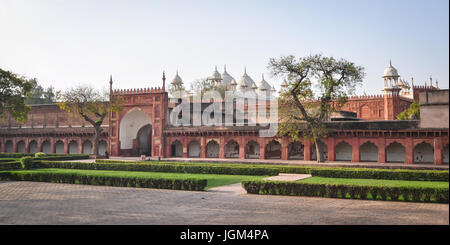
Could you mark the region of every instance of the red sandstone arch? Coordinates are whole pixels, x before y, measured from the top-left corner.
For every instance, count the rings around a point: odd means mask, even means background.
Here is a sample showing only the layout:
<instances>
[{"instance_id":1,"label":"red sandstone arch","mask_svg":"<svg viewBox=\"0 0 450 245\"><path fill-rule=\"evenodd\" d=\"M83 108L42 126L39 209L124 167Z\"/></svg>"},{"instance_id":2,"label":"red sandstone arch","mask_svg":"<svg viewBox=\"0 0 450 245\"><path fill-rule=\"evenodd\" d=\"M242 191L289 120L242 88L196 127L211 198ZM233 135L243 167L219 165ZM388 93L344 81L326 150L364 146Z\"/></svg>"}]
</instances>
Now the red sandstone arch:
<instances>
[{"instance_id":1,"label":"red sandstone arch","mask_svg":"<svg viewBox=\"0 0 450 245\"><path fill-rule=\"evenodd\" d=\"M259 159L260 157L260 144L255 140L250 140L246 143L245 150L245 158L250 159Z\"/></svg>"},{"instance_id":2,"label":"red sandstone arch","mask_svg":"<svg viewBox=\"0 0 450 245\"><path fill-rule=\"evenodd\" d=\"M78 154L79 152L79 145L77 141L78 140L70 140L68 144L68 153L71 154Z\"/></svg>"},{"instance_id":3,"label":"red sandstone arch","mask_svg":"<svg viewBox=\"0 0 450 245\"><path fill-rule=\"evenodd\" d=\"M13 153L13 141L11 140L7 140L5 143L5 152L8 153Z\"/></svg>"},{"instance_id":4,"label":"red sandstone arch","mask_svg":"<svg viewBox=\"0 0 450 245\"><path fill-rule=\"evenodd\" d=\"M449 144L446 144L443 149L443 163L445 164L449 164L449 153L450 155L449 148Z\"/></svg>"},{"instance_id":5,"label":"red sandstone arch","mask_svg":"<svg viewBox=\"0 0 450 245\"><path fill-rule=\"evenodd\" d=\"M52 151L52 146L50 140L43 140L39 148L39 152L47 153L51 153Z\"/></svg>"},{"instance_id":6,"label":"red sandstone arch","mask_svg":"<svg viewBox=\"0 0 450 245\"><path fill-rule=\"evenodd\" d=\"M29 153L37 153L39 151L38 146L37 140L31 140L28 145Z\"/></svg>"},{"instance_id":7,"label":"red sandstone arch","mask_svg":"<svg viewBox=\"0 0 450 245\"><path fill-rule=\"evenodd\" d=\"M98 145L98 149L99 155L105 155L108 150L108 145L106 141L107 140L100 140Z\"/></svg>"},{"instance_id":8,"label":"red sandstone arch","mask_svg":"<svg viewBox=\"0 0 450 245\"><path fill-rule=\"evenodd\" d=\"M201 146L198 140L193 140L189 142L188 147L188 157L200 157Z\"/></svg>"},{"instance_id":9,"label":"red sandstone arch","mask_svg":"<svg viewBox=\"0 0 450 245\"><path fill-rule=\"evenodd\" d=\"M215 140L211 140L207 143L206 148L206 157L209 158L219 158L220 150L220 145Z\"/></svg>"},{"instance_id":10,"label":"red sandstone arch","mask_svg":"<svg viewBox=\"0 0 450 245\"><path fill-rule=\"evenodd\" d=\"M182 143L178 140L174 140L170 145L171 145L170 152L170 156L173 157L182 157L183 155L183 147Z\"/></svg>"},{"instance_id":11,"label":"red sandstone arch","mask_svg":"<svg viewBox=\"0 0 450 245\"><path fill-rule=\"evenodd\" d=\"M434 142L433 139L414 139L413 142L413 146L415 147L419 144L426 143L432 146L433 146Z\"/></svg>"},{"instance_id":12,"label":"red sandstone arch","mask_svg":"<svg viewBox=\"0 0 450 245\"><path fill-rule=\"evenodd\" d=\"M54 152L58 154L60 154L64 153L64 149L65 145L63 141L61 140L57 140L59 141L56 141L53 147L54 147Z\"/></svg>"},{"instance_id":13,"label":"red sandstone arch","mask_svg":"<svg viewBox=\"0 0 450 245\"><path fill-rule=\"evenodd\" d=\"M396 141L395 141L386 146L386 162L400 162L402 163L406 161L406 148L400 143Z\"/></svg>"},{"instance_id":14,"label":"red sandstone arch","mask_svg":"<svg viewBox=\"0 0 450 245\"><path fill-rule=\"evenodd\" d=\"M353 153L352 145L344 140L340 140L335 146L335 160L338 161L352 161L352 151Z\"/></svg>"},{"instance_id":15,"label":"red sandstone arch","mask_svg":"<svg viewBox=\"0 0 450 245\"><path fill-rule=\"evenodd\" d=\"M232 139L233 140L228 141L226 145L225 146L225 157L228 158L239 158L239 145L236 141Z\"/></svg>"},{"instance_id":16,"label":"red sandstone arch","mask_svg":"<svg viewBox=\"0 0 450 245\"><path fill-rule=\"evenodd\" d=\"M360 161L365 162L378 162L378 146L373 142L369 140L367 140L367 141L360 145L360 151L359 149L360 155Z\"/></svg>"},{"instance_id":17,"label":"red sandstone arch","mask_svg":"<svg viewBox=\"0 0 450 245\"><path fill-rule=\"evenodd\" d=\"M265 153L266 159L281 159L281 144L279 141L275 140L271 140L271 141L267 143L265 149Z\"/></svg>"},{"instance_id":18,"label":"red sandstone arch","mask_svg":"<svg viewBox=\"0 0 450 245\"><path fill-rule=\"evenodd\" d=\"M21 140L17 142L16 145L17 148L16 148L17 153L26 153L26 145L24 141L25 140Z\"/></svg>"},{"instance_id":19,"label":"red sandstone arch","mask_svg":"<svg viewBox=\"0 0 450 245\"><path fill-rule=\"evenodd\" d=\"M288 159L297 160L303 160L304 158L304 145L299 141L293 141L289 143L288 148Z\"/></svg>"},{"instance_id":20,"label":"red sandstone arch","mask_svg":"<svg viewBox=\"0 0 450 245\"><path fill-rule=\"evenodd\" d=\"M92 154L92 150L93 146L92 142L89 140L85 140L84 142L83 140L82 147L82 152L80 153L85 154ZM100 144L100 141L99 142Z\"/></svg>"},{"instance_id":21,"label":"red sandstone arch","mask_svg":"<svg viewBox=\"0 0 450 245\"><path fill-rule=\"evenodd\" d=\"M433 146L425 141L419 143L414 146L414 163L434 163L434 150Z\"/></svg>"}]
</instances>

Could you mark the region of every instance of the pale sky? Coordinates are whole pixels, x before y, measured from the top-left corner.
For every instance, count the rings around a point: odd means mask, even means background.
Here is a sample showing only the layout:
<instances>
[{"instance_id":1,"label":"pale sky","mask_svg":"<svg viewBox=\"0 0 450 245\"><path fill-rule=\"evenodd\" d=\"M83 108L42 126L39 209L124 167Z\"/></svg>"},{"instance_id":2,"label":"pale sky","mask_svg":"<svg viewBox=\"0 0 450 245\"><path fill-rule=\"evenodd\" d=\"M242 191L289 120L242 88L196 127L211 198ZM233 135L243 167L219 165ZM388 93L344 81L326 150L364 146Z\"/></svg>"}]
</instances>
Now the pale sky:
<instances>
[{"instance_id":1,"label":"pale sky","mask_svg":"<svg viewBox=\"0 0 450 245\"><path fill-rule=\"evenodd\" d=\"M402 77L408 80L413 76L416 84L423 84L431 76L439 81L440 88L449 88L449 0L418 0L361 0L275 1L193 0L179 1L45 0L0 0L0 68L30 77L36 77L43 86L52 86L63 89L80 84L90 84L96 88L108 87L109 75L113 74L114 88L137 88L161 86L162 70L166 71L168 82L172 80L177 69L187 88L193 80L211 75L216 64L221 74L225 63L229 73L238 81L246 67L249 75L258 83L263 72L266 80L278 89L282 81L271 76L267 68L269 58L293 54L298 57L319 53L349 60L365 68L366 74L363 87L357 93L380 94L383 86L382 74L390 59Z\"/></svg>"}]
</instances>

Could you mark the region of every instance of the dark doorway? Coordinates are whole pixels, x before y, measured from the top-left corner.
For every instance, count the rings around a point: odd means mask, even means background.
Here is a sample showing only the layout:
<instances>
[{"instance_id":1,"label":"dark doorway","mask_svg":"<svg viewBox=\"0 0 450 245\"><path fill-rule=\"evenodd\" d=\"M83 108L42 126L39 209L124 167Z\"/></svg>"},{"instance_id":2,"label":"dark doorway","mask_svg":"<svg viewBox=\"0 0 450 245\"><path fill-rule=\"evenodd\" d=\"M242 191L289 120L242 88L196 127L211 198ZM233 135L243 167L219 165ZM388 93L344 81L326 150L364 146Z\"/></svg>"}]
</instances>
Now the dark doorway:
<instances>
[{"instance_id":1,"label":"dark doorway","mask_svg":"<svg viewBox=\"0 0 450 245\"><path fill-rule=\"evenodd\" d=\"M147 156L151 156L152 150L152 126L151 124L147 124L140 129L139 130L137 134L138 152L138 156L145 155Z\"/></svg>"}]
</instances>

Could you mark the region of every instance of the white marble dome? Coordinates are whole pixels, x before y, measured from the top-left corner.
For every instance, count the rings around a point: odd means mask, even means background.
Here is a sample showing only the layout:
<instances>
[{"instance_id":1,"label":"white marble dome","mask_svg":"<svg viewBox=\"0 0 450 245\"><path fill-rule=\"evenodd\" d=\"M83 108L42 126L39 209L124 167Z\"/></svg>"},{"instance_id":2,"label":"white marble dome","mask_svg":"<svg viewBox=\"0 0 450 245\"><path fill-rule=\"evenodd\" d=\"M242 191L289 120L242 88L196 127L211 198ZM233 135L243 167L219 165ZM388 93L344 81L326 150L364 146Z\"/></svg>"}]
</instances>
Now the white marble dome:
<instances>
[{"instance_id":1,"label":"white marble dome","mask_svg":"<svg viewBox=\"0 0 450 245\"><path fill-rule=\"evenodd\" d=\"M216 80L214 81L222 80L222 78L220 74L217 70L217 66L216 66L214 71L212 75L209 77L207 78L210 80Z\"/></svg>"},{"instance_id":2,"label":"white marble dome","mask_svg":"<svg viewBox=\"0 0 450 245\"><path fill-rule=\"evenodd\" d=\"M262 80L258 83L258 87L260 91L270 91L271 89L271 88L270 84L266 81L265 82L264 75L262 75Z\"/></svg>"},{"instance_id":3,"label":"white marble dome","mask_svg":"<svg viewBox=\"0 0 450 245\"><path fill-rule=\"evenodd\" d=\"M176 74L171 83L174 84L182 84L182 80L178 73L178 72L177 70Z\"/></svg>"},{"instance_id":4,"label":"white marble dome","mask_svg":"<svg viewBox=\"0 0 450 245\"><path fill-rule=\"evenodd\" d=\"M393 67L391 61L389 67L387 67L384 71L383 77L399 77L399 75L397 69Z\"/></svg>"},{"instance_id":5,"label":"white marble dome","mask_svg":"<svg viewBox=\"0 0 450 245\"><path fill-rule=\"evenodd\" d=\"M224 86L230 87L228 86L233 85L232 82L233 80L234 82L234 78L229 74L228 73L226 70L226 66L224 66L224 71L221 75L222 80L221 84Z\"/></svg>"},{"instance_id":6,"label":"white marble dome","mask_svg":"<svg viewBox=\"0 0 450 245\"><path fill-rule=\"evenodd\" d=\"M241 91L245 91L249 90L253 87L257 85L256 84L253 80L246 72L246 69L241 77L238 83L239 89Z\"/></svg>"}]
</instances>

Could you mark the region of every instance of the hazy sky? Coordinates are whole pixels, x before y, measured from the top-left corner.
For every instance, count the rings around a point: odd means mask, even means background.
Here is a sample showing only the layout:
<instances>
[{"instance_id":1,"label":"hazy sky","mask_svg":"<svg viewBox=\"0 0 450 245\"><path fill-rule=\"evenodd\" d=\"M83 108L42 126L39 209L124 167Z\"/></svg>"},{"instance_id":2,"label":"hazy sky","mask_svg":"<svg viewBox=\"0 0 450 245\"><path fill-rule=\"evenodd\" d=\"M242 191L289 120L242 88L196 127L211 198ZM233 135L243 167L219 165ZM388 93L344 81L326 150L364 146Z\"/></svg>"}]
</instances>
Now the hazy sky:
<instances>
[{"instance_id":1,"label":"hazy sky","mask_svg":"<svg viewBox=\"0 0 450 245\"><path fill-rule=\"evenodd\" d=\"M449 88L449 0L417 0L375 0L261 1L204 0L153 1L47 0L0 0L0 68L30 77L35 77L45 86L52 85L58 89L62 89L79 84L91 84L97 88L108 87L109 74L113 74L114 88L136 88L161 86L162 70L166 71L168 82L172 80L177 69L185 84L190 84L193 80L211 75L216 64L221 72L225 63L229 73L238 81L246 66L249 75L257 82L261 79L261 74L278 89L281 80L270 76L267 66L269 58L292 54L299 57L319 53L327 56L342 57L366 68L366 75L363 86L358 93L378 94L383 87L382 74L390 59L402 77L409 80L412 75L418 84L428 80L430 75L439 81L440 87Z\"/></svg>"}]
</instances>

